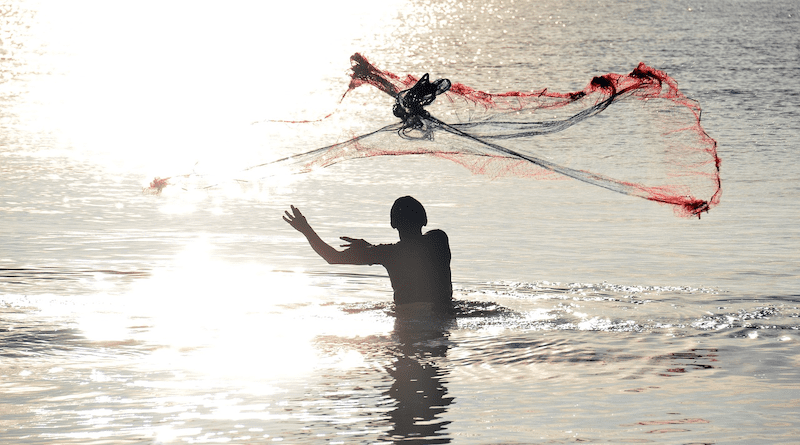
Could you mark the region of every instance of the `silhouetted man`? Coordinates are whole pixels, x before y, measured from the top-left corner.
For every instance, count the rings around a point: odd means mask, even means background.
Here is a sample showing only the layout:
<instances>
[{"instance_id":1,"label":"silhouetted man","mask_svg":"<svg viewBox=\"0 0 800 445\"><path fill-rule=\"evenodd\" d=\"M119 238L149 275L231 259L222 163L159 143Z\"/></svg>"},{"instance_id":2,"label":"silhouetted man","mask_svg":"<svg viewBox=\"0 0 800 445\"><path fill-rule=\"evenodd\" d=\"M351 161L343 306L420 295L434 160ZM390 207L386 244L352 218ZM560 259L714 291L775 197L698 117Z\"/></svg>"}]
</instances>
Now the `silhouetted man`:
<instances>
[{"instance_id":1,"label":"silhouetted man","mask_svg":"<svg viewBox=\"0 0 800 445\"><path fill-rule=\"evenodd\" d=\"M305 235L311 246L318 254L330 264L383 265L388 272L394 292L394 300L397 312L410 311L417 312L421 311L448 312L452 309L452 288L450 264L451 254L447 235L441 230L436 229L422 234L422 227L428 224L425 210L420 202L409 196L397 198L391 210L390 217L391 226L398 230L400 241L396 243L373 245L362 239L343 237L345 250L339 251L322 240L311 227L298 208L291 206L292 213L285 212L284 220L297 230Z\"/></svg>"}]
</instances>

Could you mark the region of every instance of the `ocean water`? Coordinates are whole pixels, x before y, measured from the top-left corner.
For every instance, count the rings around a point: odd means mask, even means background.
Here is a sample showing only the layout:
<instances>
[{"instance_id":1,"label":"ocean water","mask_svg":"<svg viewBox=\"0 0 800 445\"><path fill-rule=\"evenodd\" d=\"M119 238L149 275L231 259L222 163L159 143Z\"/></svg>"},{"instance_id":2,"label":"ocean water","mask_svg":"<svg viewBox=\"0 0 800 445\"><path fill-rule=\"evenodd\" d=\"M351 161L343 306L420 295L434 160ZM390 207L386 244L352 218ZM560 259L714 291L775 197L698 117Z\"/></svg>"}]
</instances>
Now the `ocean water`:
<instances>
[{"instance_id":1,"label":"ocean water","mask_svg":"<svg viewBox=\"0 0 800 445\"><path fill-rule=\"evenodd\" d=\"M800 434L800 205L800 167L793 162L800 137L800 8L791 1L628 2L620 1L390 1L372 5L355 2L210 5L187 2L65 2L4 0L0 4L0 392L0 443L208 443L796 443ZM317 119L334 110L347 87L348 57L357 51L391 72L444 77L487 91L532 90L577 91L598 74L630 72L640 61L668 73L703 109L702 126L719 144L723 191L720 205L700 219L677 218L668 207L573 181L483 177L441 158L397 157L354 160L306 175L240 181L242 170L304 148L311 149L374 127L392 107L376 96L359 96L361 109L340 111L337 129L267 125L269 119ZM397 239L388 222L390 204L401 195L415 195L427 208L431 228L443 228L450 236L455 297L465 314L451 321L395 320L389 280L381 267L327 266L279 216L292 204L300 207L324 240L350 236L382 243ZM141 193L153 178L195 173L218 186L206 191L166 187L160 196ZM609 135L576 131L587 143Z\"/></svg>"}]
</instances>

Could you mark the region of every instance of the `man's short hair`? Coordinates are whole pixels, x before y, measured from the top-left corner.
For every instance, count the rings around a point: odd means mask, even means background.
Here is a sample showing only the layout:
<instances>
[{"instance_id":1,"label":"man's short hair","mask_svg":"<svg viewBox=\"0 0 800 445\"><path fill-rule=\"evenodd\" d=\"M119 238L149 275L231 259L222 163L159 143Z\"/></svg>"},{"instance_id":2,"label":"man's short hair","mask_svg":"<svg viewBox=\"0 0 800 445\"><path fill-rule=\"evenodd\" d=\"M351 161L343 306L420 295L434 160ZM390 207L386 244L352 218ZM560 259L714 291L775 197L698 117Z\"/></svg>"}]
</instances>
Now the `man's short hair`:
<instances>
[{"instance_id":1,"label":"man's short hair","mask_svg":"<svg viewBox=\"0 0 800 445\"><path fill-rule=\"evenodd\" d=\"M405 196L397 199L391 209L390 216L391 227L396 229L402 227L422 227L427 225L427 217L426 212L421 203L411 196Z\"/></svg>"}]
</instances>

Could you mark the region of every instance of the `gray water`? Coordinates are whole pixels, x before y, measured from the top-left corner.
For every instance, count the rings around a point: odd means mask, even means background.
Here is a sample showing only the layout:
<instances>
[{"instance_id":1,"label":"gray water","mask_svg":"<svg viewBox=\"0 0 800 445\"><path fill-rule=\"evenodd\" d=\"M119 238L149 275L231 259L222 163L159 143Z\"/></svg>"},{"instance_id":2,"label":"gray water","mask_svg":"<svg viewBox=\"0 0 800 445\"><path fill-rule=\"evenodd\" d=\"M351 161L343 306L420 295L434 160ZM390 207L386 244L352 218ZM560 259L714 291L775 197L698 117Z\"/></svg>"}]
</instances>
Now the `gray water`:
<instances>
[{"instance_id":1,"label":"gray water","mask_svg":"<svg viewBox=\"0 0 800 445\"><path fill-rule=\"evenodd\" d=\"M800 10L793 2L418 2L401 0L371 5L361 3L210 6L202 4L6 1L0 7L0 383L0 443L568 443L794 443L800 435L800 329L798 166L793 162L800 132ZM630 72L640 61L668 73L703 109L702 126L719 143L723 191L721 204L699 220L679 218L667 207L575 182L483 177L445 160L420 157L371 158L343 163L308 175L237 183L240 170L285 155L289 147L314 148L375 126L376 122L354 117L339 135L264 125L266 119L314 119L333 111L347 86L348 57L356 51L391 72L444 77L487 91L530 90L577 91L595 75ZM301 208L322 237L334 243L343 234L382 243L396 240L387 213L395 197L413 194L427 207L431 228L442 228L450 236L455 297L472 315L437 324L396 322L391 312L391 289L383 268L327 266L279 216L291 203ZM141 193L151 179L194 172L221 184L206 192L173 187L156 196ZM383 116L391 105L366 99L358 116Z\"/></svg>"}]
</instances>

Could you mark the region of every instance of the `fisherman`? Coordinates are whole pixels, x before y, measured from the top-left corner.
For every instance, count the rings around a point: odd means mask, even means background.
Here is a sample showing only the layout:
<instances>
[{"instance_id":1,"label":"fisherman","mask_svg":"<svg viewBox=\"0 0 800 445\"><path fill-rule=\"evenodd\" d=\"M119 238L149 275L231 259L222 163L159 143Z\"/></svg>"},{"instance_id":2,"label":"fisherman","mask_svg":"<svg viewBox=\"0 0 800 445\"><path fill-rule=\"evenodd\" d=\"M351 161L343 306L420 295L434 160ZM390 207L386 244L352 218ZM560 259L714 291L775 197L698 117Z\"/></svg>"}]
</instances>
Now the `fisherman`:
<instances>
[{"instance_id":1,"label":"fisherman","mask_svg":"<svg viewBox=\"0 0 800 445\"><path fill-rule=\"evenodd\" d=\"M330 264L382 265L386 268L393 288L396 313L447 313L452 311L452 287L450 263L451 259L448 237L444 231L437 229L422 233L422 227L427 226L427 216L423 205L411 196L404 196L396 200L390 212L390 226L397 230L400 238L398 243L373 245L364 240L347 237L339 237L345 242L343 251L339 251L321 239L297 207L291 206L292 213L286 211L283 219L306 237L313 250Z\"/></svg>"}]
</instances>

